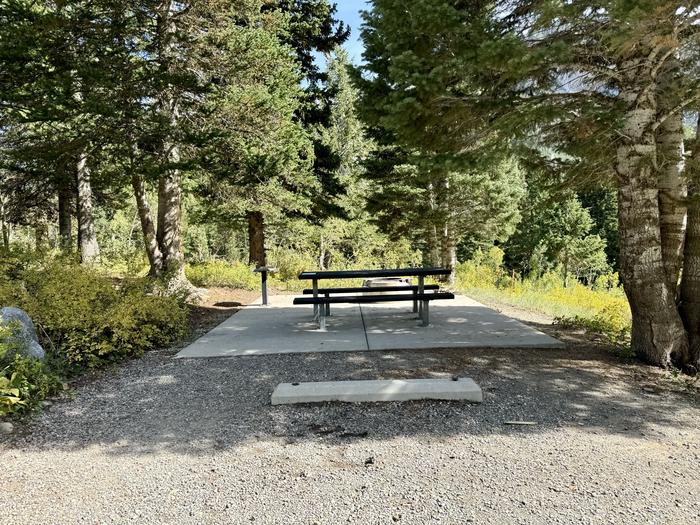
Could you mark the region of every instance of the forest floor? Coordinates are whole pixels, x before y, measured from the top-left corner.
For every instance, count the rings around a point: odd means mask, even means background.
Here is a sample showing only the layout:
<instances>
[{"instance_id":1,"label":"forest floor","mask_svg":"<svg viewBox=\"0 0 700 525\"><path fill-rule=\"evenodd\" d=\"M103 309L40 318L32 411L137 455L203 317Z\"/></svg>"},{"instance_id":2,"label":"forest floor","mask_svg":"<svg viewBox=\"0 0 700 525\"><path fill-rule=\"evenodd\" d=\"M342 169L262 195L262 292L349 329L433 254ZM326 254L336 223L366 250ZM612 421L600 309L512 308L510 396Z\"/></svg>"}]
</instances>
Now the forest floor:
<instances>
[{"instance_id":1,"label":"forest floor","mask_svg":"<svg viewBox=\"0 0 700 525\"><path fill-rule=\"evenodd\" d=\"M492 524L621 523L688 524L700 521L700 397L696 382L622 358L600 338L553 326L548 318L500 305L491 305L567 343L567 349L461 349L268 355L222 359L172 360L182 346L153 352L89 378L0 441L3 495L0 501L0 519L15 525L41 523L232 523L293 524L475 523ZM275 385L292 377L299 381L441 376L468 375L483 387L484 403L432 402L271 406L268 398ZM256 297L254 293L217 289L192 313L193 339ZM510 421L528 421L532 425L509 425Z\"/></svg>"}]
</instances>

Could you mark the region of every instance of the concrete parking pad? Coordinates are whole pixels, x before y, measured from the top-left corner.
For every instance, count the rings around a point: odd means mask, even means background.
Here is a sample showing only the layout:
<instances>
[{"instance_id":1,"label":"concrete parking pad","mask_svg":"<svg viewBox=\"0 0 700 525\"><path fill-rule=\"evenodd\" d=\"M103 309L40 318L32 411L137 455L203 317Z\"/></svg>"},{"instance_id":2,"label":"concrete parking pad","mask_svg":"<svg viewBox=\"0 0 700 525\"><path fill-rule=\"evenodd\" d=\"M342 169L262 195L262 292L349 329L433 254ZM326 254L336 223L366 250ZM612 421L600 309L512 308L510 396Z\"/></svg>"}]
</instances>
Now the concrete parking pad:
<instances>
[{"instance_id":1,"label":"concrete parking pad","mask_svg":"<svg viewBox=\"0 0 700 525\"><path fill-rule=\"evenodd\" d=\"M436 302L430 306L430 326L424 327L411 310L411 303L384 303L369 305L333 305L326 332L320 331L312 320L312 308L308 306L293 306L293 296L273 296L268 307L251 305L243 309L177 354L177 358L199 358L291 353L359 351L397 349L478 347L487 348L563 348L562 343L533 328L495 311L467 297L457 295L455 300Z\"/></svg>"},{"instance_id":2,"label":"concrete parking pad","mask_svg":"<svg viewBox=\"0 0 700 525\"><path fill-rule=\"evenodd\" d=\"M455 378L454 380L446 379L414 379L368 380L291 383L281 383L274 390L271 399L271 405L327 402L331 401L352 402L381 402L423 400L427 399L440 400L460 400L481 403L483 398L481 388L470 378Z\"/></svg>"}]
</instances>

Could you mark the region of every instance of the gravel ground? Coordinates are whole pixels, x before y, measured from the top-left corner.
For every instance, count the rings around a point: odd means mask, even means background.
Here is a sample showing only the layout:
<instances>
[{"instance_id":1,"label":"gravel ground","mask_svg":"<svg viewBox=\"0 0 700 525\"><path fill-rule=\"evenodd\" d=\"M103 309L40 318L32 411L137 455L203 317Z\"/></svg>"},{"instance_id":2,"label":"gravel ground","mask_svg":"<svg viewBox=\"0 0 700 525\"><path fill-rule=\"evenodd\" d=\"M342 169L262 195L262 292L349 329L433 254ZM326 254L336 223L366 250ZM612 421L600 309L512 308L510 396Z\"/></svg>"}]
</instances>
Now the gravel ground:
<instances>
[{"instance_id":1,"label":"gravel ground","mask_svg":"<svg viewBox=\"0 0 700 525\"><path fill-rule=\"evenodd\" d=\"M0 436L0 522L15 525L90 523L275 524L420 524L427 523L532 524L607 523L700 524L700 404L696 388L666 373L625 361L592 340L542 327L568 342L567 350L442 350L258 356L205 360L173 360L176 349L154 352L90 379L75 389L72 399L58 400L10 436ZM473 377L485 389L483 405L443 402L270 406L269 396L277 382L406 377L448 377L455 374ZM535 426L505 426L508 420L535 421Z\"/></svg>"}]
</instances>

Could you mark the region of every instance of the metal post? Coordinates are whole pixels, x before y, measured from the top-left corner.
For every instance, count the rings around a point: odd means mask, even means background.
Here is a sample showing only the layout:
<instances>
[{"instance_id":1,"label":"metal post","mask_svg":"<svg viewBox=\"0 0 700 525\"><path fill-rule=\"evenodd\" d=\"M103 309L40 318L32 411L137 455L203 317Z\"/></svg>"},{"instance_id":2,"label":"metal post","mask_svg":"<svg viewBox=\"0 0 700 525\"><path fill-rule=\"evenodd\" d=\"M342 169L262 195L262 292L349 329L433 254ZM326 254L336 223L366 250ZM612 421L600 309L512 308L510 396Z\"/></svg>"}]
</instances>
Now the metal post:
<instances>
[{"instance_id":1,"label":"metal post","mask_svg":"<svg viewBox=\"0 0 700 525\"><path fill-rule=\"evenodd\" d=\"M322 304L318 306L320 306L319 313L319 327L321 331L326 331L326 312L325 305Z\"/></svg>"},{"instance_id":2,"label":"metal post","mask_svg":"<svg viewBox=\"0 0 700 525\"><path fill-rule=\"evenodd\" d=\"M418 279L418 294L421 295L424 293L424 276L419 274ZM422 301L419 301L419 317L423 319L423 305L424 301L420 300Z\"/></svg>"},{"instance_id":3,"label":"metal post","mask_svg":"<svg viewBox=\"0 0 700 525\"><path fill-rule=\"evenodd\" d=\"M314 278L312 281L313 295L314 298L318 298L318 280ZM319 306L318 304L314 304L314 319L317 319L319 315Z\"/></svg>"},{"instance_id":4,"label":"metal post","mask_svg":"<svg viewBox=\"0 0 700 525\"><path fill-rule=\"evenodd\" d=\"M267 272L268 271L265 270L261 271L262 287L262 304L265 306L269 304L268 301L267 277Z\"/></svg>"}]
</instances>

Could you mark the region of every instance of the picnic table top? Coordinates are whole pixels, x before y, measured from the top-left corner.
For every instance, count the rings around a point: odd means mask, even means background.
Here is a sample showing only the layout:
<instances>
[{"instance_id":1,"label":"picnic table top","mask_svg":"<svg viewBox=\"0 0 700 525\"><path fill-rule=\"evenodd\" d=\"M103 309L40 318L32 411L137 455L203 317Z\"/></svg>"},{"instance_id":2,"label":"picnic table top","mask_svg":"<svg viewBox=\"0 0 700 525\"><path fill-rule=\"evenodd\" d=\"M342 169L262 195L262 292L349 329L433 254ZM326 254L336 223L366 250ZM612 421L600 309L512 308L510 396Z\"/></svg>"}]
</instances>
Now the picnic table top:
<instances>
[{"instance_id":1,"label":"picnic table top","mask_svg":"<svg viewBox=\"0 0 700 525\"><path fill-rule=\"evenodd\" d=\"M413 276L449 275L452 270L445 268L403 268L401 269L382 269L360 270L328 271L319 271L301 272L298 277L301 280L310 280L354 278L390 277Z\"/></svg>"}]
</instances>

